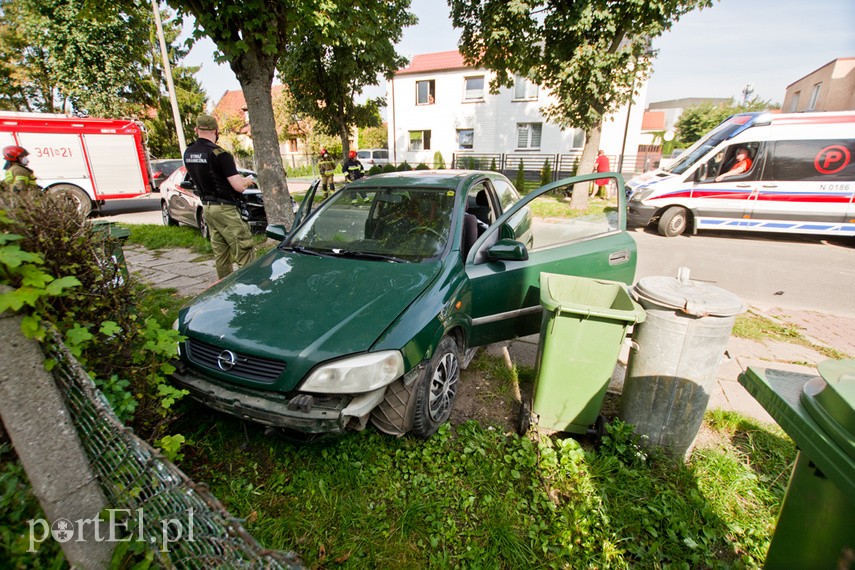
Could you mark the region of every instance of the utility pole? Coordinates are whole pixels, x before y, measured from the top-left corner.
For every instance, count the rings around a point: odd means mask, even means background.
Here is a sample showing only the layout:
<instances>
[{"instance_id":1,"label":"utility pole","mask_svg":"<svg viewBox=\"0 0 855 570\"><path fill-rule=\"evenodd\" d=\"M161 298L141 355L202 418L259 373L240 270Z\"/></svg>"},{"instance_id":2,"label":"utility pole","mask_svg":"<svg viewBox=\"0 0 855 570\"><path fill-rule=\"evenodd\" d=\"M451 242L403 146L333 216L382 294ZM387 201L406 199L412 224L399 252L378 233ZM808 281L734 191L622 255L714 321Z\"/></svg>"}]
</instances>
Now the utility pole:
<instances>
[{"instance_id":1,"label":"utility pole","mask_svg":"<svg viewBox=\"0 0 855 570\"><path fill-rule=\"evenodd\" d=\"M171 67L169 61L168 54L159 9L159 4L158 0L152 0L152 6L157 30L169 97L179 145L180 152L182 156L187 145L185 138L173 82Z\"/></svg>"}]
</instances>

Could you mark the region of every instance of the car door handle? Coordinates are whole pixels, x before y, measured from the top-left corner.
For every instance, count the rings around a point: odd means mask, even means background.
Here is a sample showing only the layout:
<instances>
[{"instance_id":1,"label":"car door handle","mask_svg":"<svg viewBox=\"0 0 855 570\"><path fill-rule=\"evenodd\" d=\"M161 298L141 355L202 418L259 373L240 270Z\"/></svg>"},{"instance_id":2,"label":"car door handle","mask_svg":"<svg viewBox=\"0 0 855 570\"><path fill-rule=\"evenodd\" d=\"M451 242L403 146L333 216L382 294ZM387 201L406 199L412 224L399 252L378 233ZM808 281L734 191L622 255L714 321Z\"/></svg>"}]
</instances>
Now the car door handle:
<instances>
[{"instance_id":1,"label":"car door handle","mask_svg":"<svg viewBox=\"0 0 855 570\"><path fill-rule=\"evenodd\" d=\"M612 253L609 256L609 265L615 265L620 264L628 262L630 258L630 253L626 250Z\"/></svg>"},{"instance_id":2,"label":"car door handle","mask_svg":"<svg viewBox=\"0 0 855 570\"><path fill-rule=\"evenodd\" d=\"M765 184L764 183L763 188L776 188L779 186L776 184Z\"/></svg>"},{"instance_id":3,"label":"car door handle","mask_svg":"<svg viewBox=\"0 0 855 570\"><path fill-rule=\"evenodd\" d=\"M749 188L753 186L750 184L737 184L736 187L739 188Z\"/></svg>"}]
</instances>

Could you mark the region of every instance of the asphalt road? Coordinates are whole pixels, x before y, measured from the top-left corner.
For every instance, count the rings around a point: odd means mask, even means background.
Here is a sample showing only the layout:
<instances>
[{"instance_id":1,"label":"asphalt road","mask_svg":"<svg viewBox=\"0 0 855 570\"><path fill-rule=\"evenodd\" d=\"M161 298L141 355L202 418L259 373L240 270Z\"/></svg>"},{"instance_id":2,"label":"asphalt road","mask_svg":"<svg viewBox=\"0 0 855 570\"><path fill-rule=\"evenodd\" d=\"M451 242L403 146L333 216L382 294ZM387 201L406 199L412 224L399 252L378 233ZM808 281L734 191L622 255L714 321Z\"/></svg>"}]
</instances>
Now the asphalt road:
<instances>
[{"instance_id":1,"label":"asphalt road","mask_svg":"<svg viewBox=\"0 0 855 570\"><path fill-rule=\"evenodd\" d=\"M698 235L665 238L650 230L635 229L630 231L637 244L639 253L636 280L649 276L661 275L676 276L678 268L684 266L690 268L690 279L706 282L730 291L752 305L764 308L806 309L855 317L855 238L823 239L819 237L735 232L704 232ZM153 194L145 197L107 202L97 217L132 224L161 224L160 194Z\"/></svg>"}]
</instances>

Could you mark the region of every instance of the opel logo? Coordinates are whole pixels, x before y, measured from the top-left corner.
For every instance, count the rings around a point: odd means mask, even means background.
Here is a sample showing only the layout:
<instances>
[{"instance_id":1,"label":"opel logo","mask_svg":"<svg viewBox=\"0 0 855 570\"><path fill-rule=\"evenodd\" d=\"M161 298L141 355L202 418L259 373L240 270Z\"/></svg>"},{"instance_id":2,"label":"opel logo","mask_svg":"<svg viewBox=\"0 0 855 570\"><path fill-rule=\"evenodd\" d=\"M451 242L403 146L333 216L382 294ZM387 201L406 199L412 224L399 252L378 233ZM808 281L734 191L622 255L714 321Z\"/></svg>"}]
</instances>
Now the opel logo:
<instances>
[{"instance_id":1,"label":"opel logo","mask_svg":"<svg viewBox=\"0 0 855 570\"><path fill-rule=\"evenodd\" d=\"M237 362L237 357L232 351L228 350L224 350L218 355L217 360L218 367L223 371L228 371L232 369Z\"/></svg>"}]
</instances>

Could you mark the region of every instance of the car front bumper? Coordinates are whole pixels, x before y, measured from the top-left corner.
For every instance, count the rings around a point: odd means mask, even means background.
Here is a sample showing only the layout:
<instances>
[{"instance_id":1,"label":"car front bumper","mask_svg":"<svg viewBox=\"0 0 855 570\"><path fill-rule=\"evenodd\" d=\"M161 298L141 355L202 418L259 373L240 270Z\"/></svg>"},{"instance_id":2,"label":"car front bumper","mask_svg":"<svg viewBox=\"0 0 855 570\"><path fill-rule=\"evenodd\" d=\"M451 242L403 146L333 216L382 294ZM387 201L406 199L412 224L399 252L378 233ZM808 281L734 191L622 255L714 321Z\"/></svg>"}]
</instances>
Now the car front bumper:
<instances>
[{"instance_id":1,"label":"car front bumper","mask_svg":"<svg viewBox=\"0 0 855 570\"><path fill-rule=\"evenodd\" d=\"M629 201L627 207L627 221L629 225L637 227L645 227L650 224L656 211L656 207L644 205L642 202L637 202Z\"/></svg>"},{"instance_id":2,"label":"car front bumper","mask_svg":"<svg viewBox=\"0 0 855 570\"><path fill-rule=\"evenodd\" d=\"M308 434L341 432L347 429L364 430L372 410L383 400L387 387L364 393L339 395L297 393L285 394L255 390L234 386L196 374L180 361L174 361L177 371L170 376L177 385L190 391L191 396L212 409L268 426L290 429Z\"/></svg>"}]
</instances>

